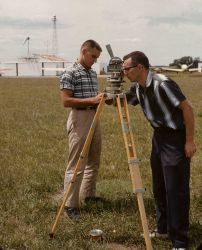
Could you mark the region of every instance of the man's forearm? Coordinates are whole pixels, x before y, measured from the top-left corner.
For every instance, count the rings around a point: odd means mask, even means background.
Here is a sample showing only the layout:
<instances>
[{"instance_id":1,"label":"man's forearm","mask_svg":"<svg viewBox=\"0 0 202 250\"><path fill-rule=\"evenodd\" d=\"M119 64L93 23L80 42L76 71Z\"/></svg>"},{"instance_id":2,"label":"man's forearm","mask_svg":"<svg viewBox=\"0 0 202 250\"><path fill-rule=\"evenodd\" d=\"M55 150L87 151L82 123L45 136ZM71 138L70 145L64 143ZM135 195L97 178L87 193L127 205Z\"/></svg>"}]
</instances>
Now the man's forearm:
<instances>
[{"instance_id":1,"label":"man's forearm","mask_svg":"<svg viewBox=\"0 0 202 250\"><path fill-rule=\"evenodd\" d=\"M194 142L194 114L192 106L185 100L180 104L179 108L181 108L183 113L184 122L186 130L186 134L185 149L185 153L186 157L187 157L191 158L194 154L196 151L196 146Z\"/></svg>"},{"instance_id":2,"label":"man's forearm","mask_svg":"<svg viewBox=\"0 0 202 250\"><path fill-rule=\"evenodd\" d=\"M190 105L188 101L187 101L182 104L182 109L184 121L185 126L186 130L186 141L194 141L194 114L192 106Z\"/></svg>"},{"instance_id":3,"label":"man's forearm","mask_svg":"<svg viewBox=\"0 0 202 250\"><path fill-rule=\"evenodd\" d=\"M61 91L60 93L62 102L64 107L76 107L83 106L94 105L98 105L103 95L102 93L99 94L93 97L85 98L76 98L74 97L72 92L70 91Z\"/></svg>"}]
</instances>

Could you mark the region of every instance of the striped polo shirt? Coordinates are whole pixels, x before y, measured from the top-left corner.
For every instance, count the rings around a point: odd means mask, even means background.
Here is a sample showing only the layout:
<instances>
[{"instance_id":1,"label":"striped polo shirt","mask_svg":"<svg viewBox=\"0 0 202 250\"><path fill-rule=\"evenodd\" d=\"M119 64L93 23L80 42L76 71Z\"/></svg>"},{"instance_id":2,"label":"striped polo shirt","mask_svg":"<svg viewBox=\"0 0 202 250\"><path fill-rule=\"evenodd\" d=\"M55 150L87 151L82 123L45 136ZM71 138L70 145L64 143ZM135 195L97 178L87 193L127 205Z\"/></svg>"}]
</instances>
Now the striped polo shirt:
<instances>
[{"instance_id":1,"label":"striped polo shirt","mask_svg":"<svg viewBox=\"0 0 202 250\"><path fill-rule=\"evenodd\" d=\"M84 98L93 97L97 95L98 89L97 79L97 75L95 71L91 69L88 70L84 68L81 64L76 62L72 66L72 67L68 69L61 75L60 80L60 90L65 89L70 90L73 92L73 96L76 98Z\"/></svg>"},{"instance_id":2,"label":"striped polo shirt","mask_svg":"<svg viewBox=\"0 0 202 250\"><path fill-rule=\"evenodd\" d=\"M186 99L178 85L171 79L166 76L162 74L155 74L149 71L146 82L145 87L142 87L139 83L134 83L126 94L127 100L129 104L135 105L140 104L144 113L144 114L150 123L154 128L163 127L174 129L183 129L184 127L182 110L177 107L182 101Z\"/></svg>"}]
</instances>

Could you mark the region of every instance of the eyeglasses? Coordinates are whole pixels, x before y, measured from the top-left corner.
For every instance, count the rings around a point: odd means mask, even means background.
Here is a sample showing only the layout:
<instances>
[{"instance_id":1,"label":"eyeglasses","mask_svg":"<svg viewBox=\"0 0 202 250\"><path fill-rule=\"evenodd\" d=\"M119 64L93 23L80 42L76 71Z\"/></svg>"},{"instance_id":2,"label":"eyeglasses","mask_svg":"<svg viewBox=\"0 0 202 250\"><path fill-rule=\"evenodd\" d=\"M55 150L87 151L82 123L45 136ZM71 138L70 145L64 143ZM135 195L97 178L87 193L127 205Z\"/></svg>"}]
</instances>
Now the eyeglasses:
<instances>
[{"instance_id":1,"label":"eyeglasses","mask_svg":"<svg viewBox=\"0 0 202 250\"><path fill-rule=\"evenodd\" d=\"M129 67L123 68L121 69L124 71L128 71L132 68L134 68L138 66L139 65L134 65Z\"/></svg>"}]
</instances>

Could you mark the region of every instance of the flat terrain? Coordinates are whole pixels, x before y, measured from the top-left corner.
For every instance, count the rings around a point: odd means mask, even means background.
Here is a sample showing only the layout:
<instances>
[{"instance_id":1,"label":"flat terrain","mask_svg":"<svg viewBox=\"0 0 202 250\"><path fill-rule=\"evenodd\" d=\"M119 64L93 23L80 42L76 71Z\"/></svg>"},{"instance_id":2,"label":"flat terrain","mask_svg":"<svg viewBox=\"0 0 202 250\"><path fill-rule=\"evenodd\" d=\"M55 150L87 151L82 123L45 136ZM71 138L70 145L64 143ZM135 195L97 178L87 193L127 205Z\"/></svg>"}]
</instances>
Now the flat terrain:
<instances>
[{"instance_id":1,"label":"flat terrain","mask_svg":"<svg viewBox=\"0 0 202 250\"><path fill-rule=\"evenodd\" d=\"M102 196L105 200L96 204L88 205L82 204L81 209L82 216L78 222L73 223L62 215L54 239L49 241L49 233L61 202L64 173L66 166L68 151L67 143L66 122L69 110L63 107L60 100L58 78L21 78L10 78L0 77L0 181L1 185L0 196L0 249L9 250L41 250L48 249L52 250L111 249L127 250L132 249L145 249L144 240L141 236L142 228L136 197L131 190L131 182L118 114L115 107L105 105L101 115L102 137L102 156L97 188L99 196ZM178 82L183 91L194 107L196 127L195 137L198 150L192 160L191 175L190 244L190 249L196 249L202 238L202 93L202 74L172 74L171 77ZM141 160L140 167L143 185L146 189L144 201L150 230L155 229L155 211L151 181L151 173L149 164L152 130L139 107L129 107L137 154ZM104 239L102 243L90 242L89 231L94 228L100 228L104 233ZM170 241L164 240L152 240L154 250L171 249ZM102 91L106 83L106 79L100 77L100 90ZM130 85L125 82L125 90Z\"/></svg>"}]
</instances>

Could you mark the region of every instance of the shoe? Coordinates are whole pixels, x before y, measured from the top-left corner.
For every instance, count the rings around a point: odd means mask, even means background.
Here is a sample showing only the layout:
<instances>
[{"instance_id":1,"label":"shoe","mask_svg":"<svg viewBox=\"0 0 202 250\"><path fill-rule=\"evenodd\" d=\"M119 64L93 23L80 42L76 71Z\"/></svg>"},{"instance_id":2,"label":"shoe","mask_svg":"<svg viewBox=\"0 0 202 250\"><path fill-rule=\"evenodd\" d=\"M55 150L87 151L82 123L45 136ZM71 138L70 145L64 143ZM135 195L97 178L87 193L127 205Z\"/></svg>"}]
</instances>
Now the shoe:
<instances>
[{"instance_id":1,"label":"shoe","mask_svg":"<svg viewBox=\"0 0 202 250\"><path fill-rule=\"evenodd\" d=\"M80 217L79 214L78 209L73 207L65 207L64 210L65 214L72 220L78 219Z\"/></svg>"},{"instance_id":2,"label":"shoe","mask_svg":"<svg viewBox=\"0 0 202 250\"><path fill-rule=\"evenodd\" d=\"M186 248L172 248L172 250L186 250Z\"/></svg>"},{"instance_id":3,"label":"shoe","mask_svg":"<svg viewBox=\"0 0 202 250\"><path fill-rule=\"evenodd\" d=\"M166 233L159 233L156 228L154 231L150 232L149 236L151 237L149 238L160 238L164 239L168 238L168 234Z\"/></svg>"},{"instance_id":4,"label":"shoe","mask_svg":"<svg viewBox=\"0 0 202 250\"><path fill-rule=\"evenodd\" d=\"M96 197L86 197L84 201L86 202L84 203L91 203L102 202L103 200L103 198L95 196Z\"/></svg>"}]
</instances>

